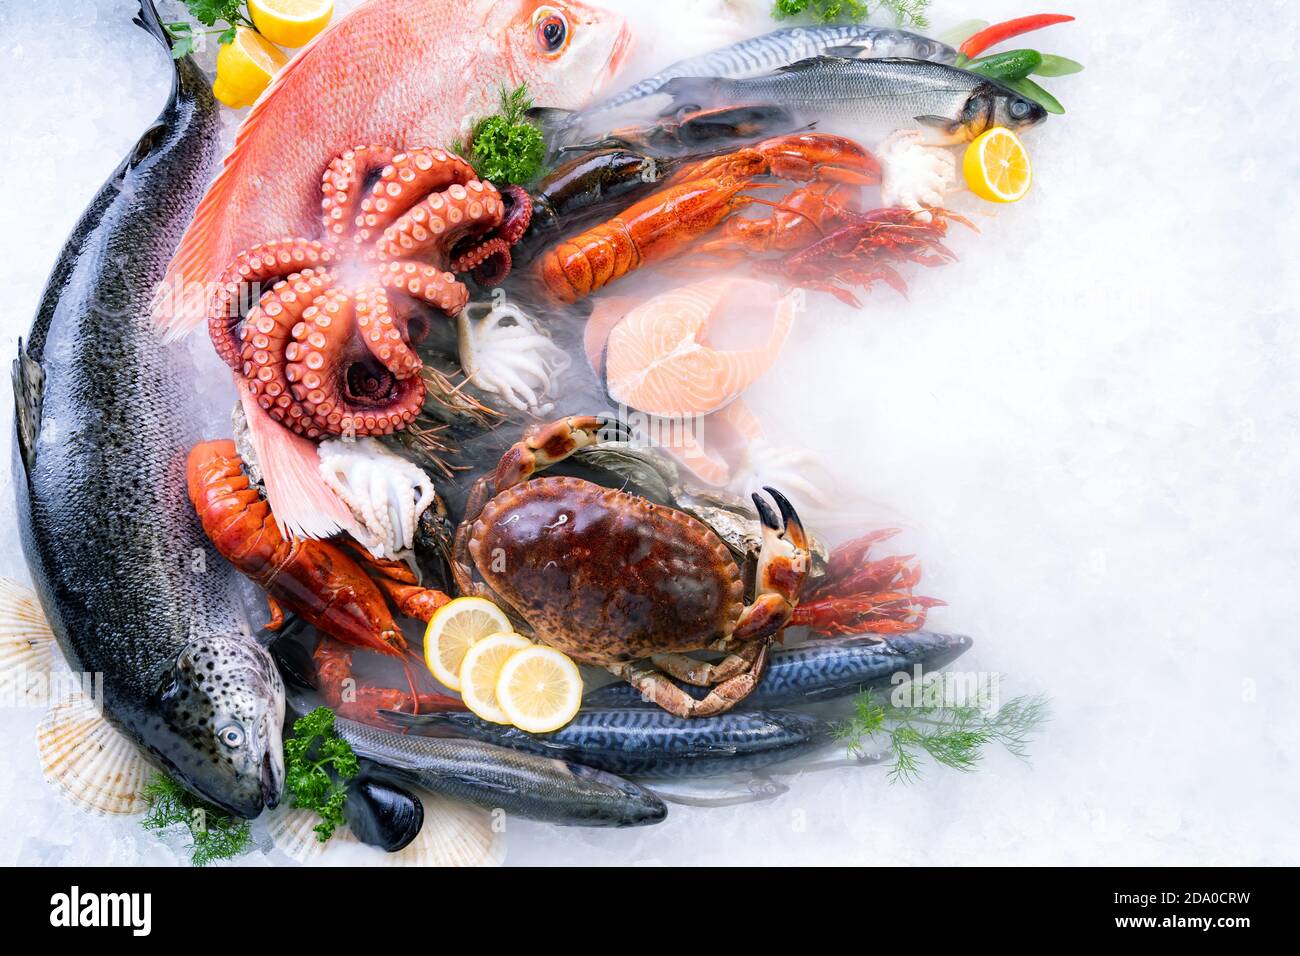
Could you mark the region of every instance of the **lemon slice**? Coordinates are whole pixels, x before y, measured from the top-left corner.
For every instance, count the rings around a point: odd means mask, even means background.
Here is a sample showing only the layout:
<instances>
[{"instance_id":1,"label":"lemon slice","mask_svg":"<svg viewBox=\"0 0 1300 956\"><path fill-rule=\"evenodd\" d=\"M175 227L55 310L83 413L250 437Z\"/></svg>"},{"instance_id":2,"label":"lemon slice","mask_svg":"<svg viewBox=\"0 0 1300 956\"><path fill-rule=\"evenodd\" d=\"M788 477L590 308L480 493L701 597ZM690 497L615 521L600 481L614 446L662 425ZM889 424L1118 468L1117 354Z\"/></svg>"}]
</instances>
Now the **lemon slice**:
<instances>
[{"instance_id":1,"label":"lemon slice","mask_svg":"<svg viewBox=\"0 0 1300 956\"><path fill-rule=\"evenodd\" d=\"M496 699L502 710L517 728L532 733L545 733L559 729L573 719L580 707L583 687L580 673L574 662L566 655L549 647L535 646L517 651L504 662L496 686Z\"/></svg>"},{"instance_id":2,"label":"lemon slice","mask_svg":"<svg viewBox=\"0 0 1300 956\"><path fill-rule=\"evenodd\" d=\"M288 61L286 55L257 32L246 27L239 27L231 44L221 44L216 61L216 80L213 91L223 102L238 101L242 105L250 105L269 84L274 75Z\"/></svg>"},{"instance_id":3,"label":"lemon slice","mask_svg":"<svg viewBox=\"0 0 1300 956\"><path fill-rule=\"evenodd\" d=\"M533 646L531 641L518 634L503 632L487 636L473 644L464 655L459 674L461 692L463 701L475 715L485 720L501 724L511 724L509 716L502 710L497 700L495 690L500 671L510 657L521 650Z\"/></svg>"},{"instance_id":4,"label":"lemon slice","mask_svg":"<svg viewBox=\"0 0 1300 956\"><path fill-rule=\"evenodd\" d=\"M220 79L215 79L212 85L212 91L215 98L223 104L233 109L241 109L251 104L255 98L251 99L247 98L239 91L226 84Z\"/></svg>"},{"instance_id":5,"label":"lemon slice","mask_svg":"<svg viewBox=\"0 0 1300 956\"><path fill-rule=\"evenodd\" d=\"M449 602L437 611L430 620L425 635L425 657L428 668L438 681L452 690L461 690L459 672L466 653L473 644L492 634L512 631L511 623L504 613L492 602L480 597L460 597Z\"/></svg>"},{"instance_id":6,"label":"lemon slice","mask_svg":"<svg viewBox=\"0 0 1300 956\"><path fill-rule=\"evenodd\" d=\"M995 127L981 134L967 147L963 160L963 172L969 188L984 199L996 202L1013 202L1022 198L1029 190L1032 180L1032 171L1028 155L1022 142L1012 131L1003 127Z\"/></svg>"},{"instance_id":7,"label":"lemon slice","mask_svg":"<svg viewBox=\"0 0 1300 956\"><path fill-rule=\"evenodd\" d=\"M327 26L333 14L333 0L248 0L248 8L255 26L270 42L293 48L305 45Z\"/></svg>"}]
</instances>

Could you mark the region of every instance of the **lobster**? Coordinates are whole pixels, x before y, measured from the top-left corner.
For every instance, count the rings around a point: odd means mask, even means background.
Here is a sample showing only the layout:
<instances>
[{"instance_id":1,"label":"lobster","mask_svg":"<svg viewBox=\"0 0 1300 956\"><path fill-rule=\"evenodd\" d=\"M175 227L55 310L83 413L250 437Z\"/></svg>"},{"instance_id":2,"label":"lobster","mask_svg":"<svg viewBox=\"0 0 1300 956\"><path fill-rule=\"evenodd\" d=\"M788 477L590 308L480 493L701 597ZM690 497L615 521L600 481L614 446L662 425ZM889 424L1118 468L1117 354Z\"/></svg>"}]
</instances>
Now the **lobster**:
<instances>
[{"instance_id":1,"label":"lobster","mask_svg":"<svg viewBox=\"0 0 1300 956\"><path fill-rule=\"evenodd\" d=\"M423 710L464 709L459 701L439 694L419 693L408 659L412 653L385 600L386 594L402 614L426 620L450 598L441 592L420 587L412 571L398 562L373 559L361 547L351 546L352 555L333 543L284 534L259 490L251 485L232 440L202 442L189 452L186 468L188 494L207 536L221 555L266 592L271 615L266 628L275 632L283 625L285 608L315 627L323 635L314 653L324 697L343 716L364 720L374 718L376 709ZM362 648L402 660L410 692L383 688L356 688L351 678L351 649Z\"/></svg>"},{"instance_id":2,"label":"lobster","mask_svg":"<svg viewBox=\"0 0 1300 956\"><path fill-rule=\"evenodd\" d=\"M616 216L558 244L545 252L537 267L544 287L560 302L573 303L642 266L677 256L737 211L755 202L780 208L781 204L744 194L757 177L766 175L794 181L826 181L864 185L879 182L879 165L871 154L849 139L828 134L808 133L776 137L737 151L691 163L671 177L665 187L635 203Z\"/></svg>"}]
</instances>

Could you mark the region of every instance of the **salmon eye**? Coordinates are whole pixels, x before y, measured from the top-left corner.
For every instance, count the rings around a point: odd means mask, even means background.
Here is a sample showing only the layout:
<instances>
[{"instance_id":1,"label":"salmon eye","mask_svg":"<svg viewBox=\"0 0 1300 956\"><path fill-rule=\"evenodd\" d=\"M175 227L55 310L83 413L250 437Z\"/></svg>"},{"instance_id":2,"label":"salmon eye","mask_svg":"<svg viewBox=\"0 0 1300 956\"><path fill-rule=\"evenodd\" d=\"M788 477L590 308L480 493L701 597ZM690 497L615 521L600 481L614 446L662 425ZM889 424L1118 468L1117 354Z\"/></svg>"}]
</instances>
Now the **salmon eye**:
<instances>
[{"instance_id":1,"label":"salmon eye","mask_svg":"<svg viewBox=\"0 0 1300 956\"><path fill-rule=\"evenodd\" d=\"M236 748L242 745L245 739L245 735L242 727L237 724L228 724L218 732L218 738L228 747L232 749Z\"/></svg>"},{"instance_id":2,"label":"salmon eye","mask_svg":"<svg viewBox=\"0 0 1300 956\"><path fill-rule=\"evenodd\" d=\"M563 15L556 11L551 10L540 13L537 20L536 31L537 41L542 51L547 54L555 54L562 50L568 39L568 24Z\"/></svg>"}]
</instances>

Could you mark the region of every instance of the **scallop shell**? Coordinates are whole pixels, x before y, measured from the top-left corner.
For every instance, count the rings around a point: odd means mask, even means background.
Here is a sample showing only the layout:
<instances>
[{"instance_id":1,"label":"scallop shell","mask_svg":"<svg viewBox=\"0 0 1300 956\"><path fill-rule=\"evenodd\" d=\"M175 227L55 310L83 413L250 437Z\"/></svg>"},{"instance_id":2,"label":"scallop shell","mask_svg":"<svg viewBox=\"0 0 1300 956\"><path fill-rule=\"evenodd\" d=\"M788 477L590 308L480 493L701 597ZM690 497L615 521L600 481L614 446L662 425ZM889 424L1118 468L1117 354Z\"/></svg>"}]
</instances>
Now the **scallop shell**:
<instances>
[{"instance_id":1,"label":"scallop shell","mask_svg":"<svg viewBox=\"0 0 1300 956\"><path fill-rule=\"evenodd\" d=\"M49 675L56 650L55 638L34 592L29 588L7 578L0 578L0 695L0 699L22 706L45 702L43 695L47 692L46 681L31 682L31 677Z\"/></svg>"},{"instance_id":2,"label":"scallop shell","mask_svg":"<svg viewBox=\"0 0 1300 956\"><path fill-rule=\"evenodd\" d=\"M46 779L57 786L76 804L100 814L130 814L142 812L147 808L140 794L152 770L134 744L106 721L93 701L83 693L75 692L51 707L37 728L37 744L42 770Z\"/></svg>"},{"instance_id":3,"label":"scallop shell","mask_svg":"<svg viewBox=\"0 0 1300 956\"><path fill-rule=\"evenodd\" d=\"M297 862L307 865L336 866L499 866L505 858L505 835L495 831L489 812L425 792L418 792L424 806L424 825L413 841L400 851L392 853L361 843L346 825L339 827L329 841L321 843L313 829L320 819L314 812L281 807L268 819L268 829L277 847Z\"/></svg>"}]
</instances>

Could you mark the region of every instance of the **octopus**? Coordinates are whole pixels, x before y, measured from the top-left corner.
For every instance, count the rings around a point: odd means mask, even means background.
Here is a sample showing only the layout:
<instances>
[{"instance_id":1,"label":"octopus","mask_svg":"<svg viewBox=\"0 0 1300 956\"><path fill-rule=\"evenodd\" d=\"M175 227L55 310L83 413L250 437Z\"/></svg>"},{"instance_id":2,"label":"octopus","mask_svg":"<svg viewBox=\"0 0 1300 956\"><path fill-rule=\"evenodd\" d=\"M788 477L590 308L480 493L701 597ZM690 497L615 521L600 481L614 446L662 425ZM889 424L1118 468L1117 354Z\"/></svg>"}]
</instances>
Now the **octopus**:
<instances>
[{"instance_id":1,"label":"octopus","mask_svg":"<svg viewBox=\"0 0 1300 956\"><path fill-rule=\"evenodd\" d=\"M265 241L237 255L221 274L208 314L209 333L218 354L246 384L256 403L281 425L306 438L388 434L410 425L424 404L425 387L416 346L428 328L429 314L455 316L468 301L468 290L455 274L470 272L485 286L502 281L510 270L510 247L526 230L532 206L524 190L508 186L504 194L478 178L469 163L442 149L369 146L348 150L330 162L322 178L322 239L290 237ZM254 290L261 295L243 316L239 298Z\"/></svg>"},{"instance_id":2,"label":"octopus","mask_svg":"<svg viewBox=\"0 0 1300 956\"><path fill-rule=\"evenodd\" d=\"M553 410L558 378L569 368L570 361L564 350L555 345L533 320L516 305L506 302L482 302L468 304L458 318L460 360L469 381L482 390L499 396L506 404L519 411L535 415L547 415Z\"/></svg>"},{"instance_id":3,"label":"octopus","mask_svg":"<svg viewBox=\"0 0 1300 956\"><path fill-rule=\"evenodd\" d=\"M319 447L321 477L352 512L359 526L351 534L376 559L399 559L411 561L414 538L420 517L436 498L435 487L422 469L384 447L376 438L363 437L355 440L333 439L322 442Z\"/></svg>"}]
</instances>

